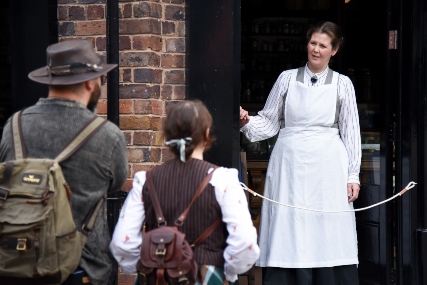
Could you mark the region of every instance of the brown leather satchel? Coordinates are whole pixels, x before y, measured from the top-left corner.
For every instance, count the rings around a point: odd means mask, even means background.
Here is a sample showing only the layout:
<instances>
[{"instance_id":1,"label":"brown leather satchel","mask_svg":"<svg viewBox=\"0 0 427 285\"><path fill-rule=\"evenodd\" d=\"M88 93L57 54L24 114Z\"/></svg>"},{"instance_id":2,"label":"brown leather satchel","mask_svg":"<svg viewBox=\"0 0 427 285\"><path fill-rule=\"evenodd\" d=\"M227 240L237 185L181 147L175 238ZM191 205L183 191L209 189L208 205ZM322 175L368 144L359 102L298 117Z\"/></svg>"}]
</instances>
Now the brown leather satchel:
<instances>
[{"instance_id":1,"label":"brown leather satchel","mask_svg":"<svg viewBox=\"0 0 427 285\"><path fill-rule=\"evenodd\" d=\"M192 248L205 240L222 222L221 218L217 219L209 228L205 230L202 234L191 246L185 238L185 234L179 231L178 227L182 225L191 207L195 201L202 193L211 179L214 170L206 176L198 188L190 204L175 222L175 226L168 226L161 210L150 172L147 172L147 186L152 200L158 223L158 228L149 231L144 234L140 254L140 258L137 263L136 267L141 285L152 284L164 285L167 284L171 285L178 284L184 285L196 283L198 267L195 261Z\"/></svg>"}]
</instances>

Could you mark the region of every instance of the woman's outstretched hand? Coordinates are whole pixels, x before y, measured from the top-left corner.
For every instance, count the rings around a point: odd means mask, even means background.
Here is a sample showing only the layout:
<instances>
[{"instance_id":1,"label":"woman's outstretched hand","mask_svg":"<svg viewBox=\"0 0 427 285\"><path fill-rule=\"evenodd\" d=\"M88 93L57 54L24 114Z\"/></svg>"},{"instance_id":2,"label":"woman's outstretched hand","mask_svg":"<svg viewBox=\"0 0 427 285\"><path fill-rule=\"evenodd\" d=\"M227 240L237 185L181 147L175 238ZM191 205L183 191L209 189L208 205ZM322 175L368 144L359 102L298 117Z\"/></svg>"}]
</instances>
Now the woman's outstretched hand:
<instances>
[{"instance_id":1,"label":"woman's outstretched hand","mask_svg":"<svg viewBox=\"0 0 427 285\"><path fill-rule=\"evenodd\" d=\"M348 193L348 202L352 202L356 200L358 198L360 190L360 188L359 184L355 183L348 183L347 187Z\"/></svg>"},{"instance_id":2,"label":"woman's outstretched hand","mask_svg":"<svg viewBox=\"0 0 427 285\"><path fill-rule=\"evenodd\" d=\"M242 127L248 123L250 118L249 119L249 115L248 112L241 107L240 108L240 127Z\"/></svg>"}]
</instances>

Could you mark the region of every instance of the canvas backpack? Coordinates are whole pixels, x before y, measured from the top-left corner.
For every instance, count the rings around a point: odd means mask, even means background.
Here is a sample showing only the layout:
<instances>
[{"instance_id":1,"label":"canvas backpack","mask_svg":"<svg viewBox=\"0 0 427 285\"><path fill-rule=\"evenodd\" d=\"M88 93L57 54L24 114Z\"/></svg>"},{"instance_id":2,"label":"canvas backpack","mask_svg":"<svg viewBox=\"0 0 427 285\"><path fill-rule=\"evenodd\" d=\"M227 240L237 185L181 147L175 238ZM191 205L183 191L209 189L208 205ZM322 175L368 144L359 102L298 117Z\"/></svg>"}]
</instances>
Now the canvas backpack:
<instances>
[{"instance_id":1,"label":"canvas backpack","mask_svg":"<svg viewBox=\"0 0 427 285\"><path fill-rule=\"evenodd\" d=\"M184 285L196 283L197 279L198 266L194 258L194 254L192 248L204 241L222 222L221 216L213 224L200 235L191 246L185 238L185 234L178 229L183 224L192 205L205 189L212 177L214 170L206 176L198 188L188 207L184 211L175 222L175 226L167 226L167 222L164 217L159 203L150 172L147 172L146 179L149 194L151 198L159 227L143 233L143 238L140 253L140 258L137 263L136 267L138 272L139 281L140 285L152 284L161 285L167 284L172 285L179 284Z\"/></svg>"},{"instance_id":2,"label":"canvas backpack","mask_svg":"<svg viewBox=\"0 0 427 285\"><path fill-rule=\"evenodd\" d=\"M20 122L20 111L11 118L11 123L15 152L15 160L0 163L0 284L60 284L77 268L89 232L93 227L97 213L105 200L105 196L91 209L83 224L83 231L78 231L74 222L70 205L71 190L64 178L60 163L67 159L85 143L106 121L99 117L95 117L77 133L75 137L55 159L44 159L26 158L25 149Z\"/></svg>"}]
</instances>

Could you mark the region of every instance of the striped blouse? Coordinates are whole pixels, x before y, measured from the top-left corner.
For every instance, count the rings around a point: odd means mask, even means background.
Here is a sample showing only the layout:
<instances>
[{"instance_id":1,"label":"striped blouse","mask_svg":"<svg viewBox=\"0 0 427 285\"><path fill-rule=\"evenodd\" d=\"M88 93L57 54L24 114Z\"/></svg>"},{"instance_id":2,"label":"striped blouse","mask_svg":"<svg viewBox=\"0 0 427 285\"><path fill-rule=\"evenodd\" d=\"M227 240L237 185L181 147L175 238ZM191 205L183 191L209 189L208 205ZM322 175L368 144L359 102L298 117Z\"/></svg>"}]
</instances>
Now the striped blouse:
<instances>
[{"instance_id":1,"label":"striped blouse","mask_svg":"<svg viewBox=\"0 0 427 285\"><path fill-rule=\"evenodd\" d=\"M356 183L360 184L359 177L361 158L361 144L359 118L354 88L350 79L346 76L340 74L338 80L338 93L341 107L340 110L338 125L340 136L348 153L349 163L349 171L348 183ZM249 122L239 130L251 141L260 141L271 137L278 133L280 129L284 124L283 111L285 94L287 93L292 73L292 70L288 70L281 73L274 85L269 95L266 103L263 109L255 116L250 116ZM329 69L328 67L322 72L315 74L311 72L306 64L304 74L304 84L312 88L324 85ZM312 84L310 79L314 74L318 79L316 83Z\"/></svg>"}]
</instances>

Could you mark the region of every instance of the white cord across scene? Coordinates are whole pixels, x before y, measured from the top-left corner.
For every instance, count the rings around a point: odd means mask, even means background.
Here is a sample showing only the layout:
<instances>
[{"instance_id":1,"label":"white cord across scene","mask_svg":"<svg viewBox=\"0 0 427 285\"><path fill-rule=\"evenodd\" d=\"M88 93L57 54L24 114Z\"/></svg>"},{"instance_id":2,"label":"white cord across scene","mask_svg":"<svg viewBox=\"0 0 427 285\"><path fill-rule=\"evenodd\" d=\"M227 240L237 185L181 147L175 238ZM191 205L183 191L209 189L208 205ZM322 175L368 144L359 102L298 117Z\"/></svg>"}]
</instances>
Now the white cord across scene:
<instances>
[{"instance_id":1,"label":"white cord across scene","mask_svg":"<svg viewBox=\"0 0 427 285\"><path fill-rule=\"evenodd\" d=\"M255 196L258 196L270 202L271 202L284 206L292 208L310 211L316 212L329 213L333 213L352 212L361 211L369 209L390 201L394 199L399 196L401 196L407 191L413 188L417 183L411 181L407 186L398 193L390 198L387 199L383 201L372 205L367 207L349 210L319 210L302 207L284 204L270 199L263 196L259 194L247 187L244 183L240 183L243 189L247 191Z\"/></svg>"}]
</instances>

